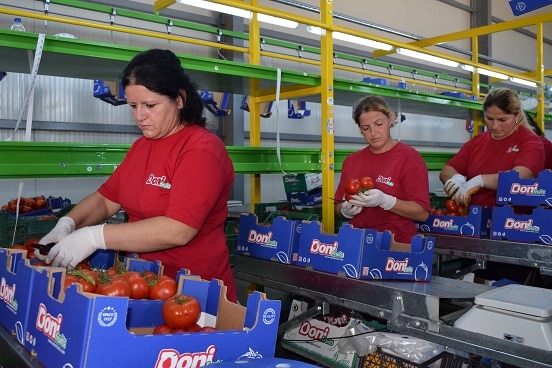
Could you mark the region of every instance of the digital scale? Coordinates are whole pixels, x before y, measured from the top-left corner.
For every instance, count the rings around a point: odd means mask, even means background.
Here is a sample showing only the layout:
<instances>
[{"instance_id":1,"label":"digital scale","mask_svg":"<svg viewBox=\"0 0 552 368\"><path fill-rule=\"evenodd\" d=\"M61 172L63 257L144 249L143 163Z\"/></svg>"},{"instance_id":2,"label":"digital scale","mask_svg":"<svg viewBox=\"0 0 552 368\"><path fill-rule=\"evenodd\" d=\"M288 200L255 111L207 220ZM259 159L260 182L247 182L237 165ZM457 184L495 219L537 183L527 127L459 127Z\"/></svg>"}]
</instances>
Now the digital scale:
<instances>
[{"instance_id":1,"label":"digital scale","mask_svg":"<svg viewBox=\"0 0 552 368\"><path fill-rule=\"evenodd\" d=\"M454 327L490 336L549 351L552 350L552 290L522 285L513 284L497 288L477 295L474 300L474 306L454 322Z\"/></svg>"}]
</instances>

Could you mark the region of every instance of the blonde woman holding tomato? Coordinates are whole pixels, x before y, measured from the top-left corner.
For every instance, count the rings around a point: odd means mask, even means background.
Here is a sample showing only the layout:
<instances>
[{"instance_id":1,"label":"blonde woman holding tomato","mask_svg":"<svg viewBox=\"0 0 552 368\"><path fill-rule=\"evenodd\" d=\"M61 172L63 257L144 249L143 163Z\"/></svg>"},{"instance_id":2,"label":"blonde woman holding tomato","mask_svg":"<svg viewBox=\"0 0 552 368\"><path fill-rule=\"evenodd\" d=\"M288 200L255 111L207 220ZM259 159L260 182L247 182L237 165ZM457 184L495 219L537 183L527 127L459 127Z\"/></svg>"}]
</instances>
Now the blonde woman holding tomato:
<instances>
[{"instance_id":1,"label":"blonde woman holding tomato","mask_svg":"<svg viewBox=\"0 0 552 368\"><path fill-rule=\"evenodd\" d=\"M392 138L390 131L396 116L391 112L385 100L377 96L368 96L359 101L353 112L353 118L368 146L348 156L343 162L341 178L335 194L335 210L338 215L347 219L353 227L374 229L380 231L390 230L395 236L395 241L410 243L417 230L414 221L425 221L428 217L431 209L429 195L428 170L422 156L413 148ZM372 178L373 188L346 196L351 180L366 180L365 177Z\"/></svg>"}]
</instances>

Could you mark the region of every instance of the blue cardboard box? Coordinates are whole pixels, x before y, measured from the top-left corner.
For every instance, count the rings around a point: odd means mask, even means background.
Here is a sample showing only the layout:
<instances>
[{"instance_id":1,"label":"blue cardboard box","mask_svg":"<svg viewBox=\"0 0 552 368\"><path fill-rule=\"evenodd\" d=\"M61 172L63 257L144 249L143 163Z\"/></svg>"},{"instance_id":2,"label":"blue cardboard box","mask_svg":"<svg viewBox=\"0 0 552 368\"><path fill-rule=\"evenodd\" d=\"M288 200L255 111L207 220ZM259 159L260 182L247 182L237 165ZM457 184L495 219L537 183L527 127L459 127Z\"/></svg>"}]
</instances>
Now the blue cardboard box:
<instances>
[{"instance_id":1,"label":"blue cardboard box","mask_svg":"<svg viewBox=\"0 0 552 368\"><path fill-rule=\"evenodd\" d=\"M521 179L518 172L514 170L499 173L497 193L497 205L510 205L537 206L552 206L552 170L542 170L537 177L532 179Z\"/></svg>"},{"instance_id":2,"label":"blue cardboard box","mask_svg":"<svg viewBox=\"0 0 552 368\"><path fill-rule=\"evenodd\" d=\"M348 224L341 227L336 235L321 232L321 223L318 221L303 221L297 254L297 258L296 265L310 268L314 270L326 272L353 278L359 278L361 261L362 250L365 234L365 230L354 228ZM370 230L374 242L379 242L379 233L374 230Z\"/></svg>"},{"instance_id":3,"label":"blue cardboard box","mask_svg":"<svg viewBox=\"0 0 552 368\"><path fill-rule=\"evenodd\" d=\"M492 208L472 205L469 209L468 216L462 216L436 215L430 215L424 223L417 222L418 231L422 233L433 233L451 235L461 235L467 237L484 238L488 238L490 232L491 224Z\"/></svg>"},{"instance_id":4,"label":"blue cardboard box","mask_svg":"<svg viewBox=\"0 0 552 368\"><path fill-rule=\"evenodd\" d=\"M301 231L302 223L298 220L288 220L280 216L276 217L271 224L259 224L257 216L250 213L246 214L240 214L238 239L236 246L235 254L246 255L258 258L289 264L293 263L294 255L297 251L298 241Z\"/></svg>"},{"instance_id":5,"label":"blue cardboard box","mask_svg":"<svg viewBox=\"0 0 552 368\"><path fill-rule=\"evenodd\" d=\"M14 334L21 345L24 345L24 332L26 329L28 321L30 300L33 290L34 273L29 261L26 257L26 251L6 248L0 248L0 294L1 298L0 313L0 324L13 334Z\"/></svg>"},{"instance_id":6,"label":"blue cardboard box","mask_svg":"<svg viewBox=\"0 0 552 368\"><path fill-rule=\"evenodd\" d=\"M490 238L494 240L504 240L528 243L537 243L547 245L552 245L552 209L537 207L533 209L531 214L516 214L512 206L496 206L493 210L493 217Z\"/></svg>"},{"instance_id":7,"label":"blue cardboard box","mask_svg":"<svg viewBox=\"0 0 552 368\"><path fill-rule=\"evenodd\" d=\"M125 367L129 366L164 367L202 366L217 362L274 357L280 310L280 300L267 300L264 295L256 291L250 294L246 307L225 300L225 286L218 280L205 281L192 276L180 276L178 292L196 297L200 302L202 310L200 324L211 319L218 331L174 334L153 334L154 327L162 321L162 300L131 300L125 297L113 297L83 293L75 284L56 294L55 285L62 284L65 271L55 272L37 268L30 306L29 323L25 333L25 347L36 354L38 361L46 367Z\"/></svg>"},{"instance_id":8,"label":"blue cardboard box","mask_svg":"<svg viewBox=\"0 0 552 368\"><path fill-rule=\"evenodd\" d=\"M360 279L385 279L427 281L431 280L433 258L435 243L435 238L430 236L424 236L419 234L413 237L410 244L395 242L391 232L387 231L381 233L380 242L372 242L367 235L365 238L365 243L363 249Z\"/></svg>"},{"instance_id":9,"label":"blue cardboard box","mask_svg":"<svg viewBox=\"0 0 552 368\"><path fill-rule=\"evenodd\" d=\"M337 235L321 233L321 222L313 221L303 221L296 265L310 268L316 270L358 279L399 279L404 280L427 281L431 278L435 239L430 236L416 235L409 244L395 242L391 232L381 232L371 229L357 229L348 224L341 227Z\"/></svg>"},{"instance_id":10,"label":"blue cardboard box","mask_svg":"<svg viewBox=\"0 0 552 368\"><path fill-rule=\"evenodd\" d=\"M286 193L287 199L290 202L295 205L302 206L314 206L322 204L322 188L318 188L306 192Z\"/></svg>"}]
</instances>

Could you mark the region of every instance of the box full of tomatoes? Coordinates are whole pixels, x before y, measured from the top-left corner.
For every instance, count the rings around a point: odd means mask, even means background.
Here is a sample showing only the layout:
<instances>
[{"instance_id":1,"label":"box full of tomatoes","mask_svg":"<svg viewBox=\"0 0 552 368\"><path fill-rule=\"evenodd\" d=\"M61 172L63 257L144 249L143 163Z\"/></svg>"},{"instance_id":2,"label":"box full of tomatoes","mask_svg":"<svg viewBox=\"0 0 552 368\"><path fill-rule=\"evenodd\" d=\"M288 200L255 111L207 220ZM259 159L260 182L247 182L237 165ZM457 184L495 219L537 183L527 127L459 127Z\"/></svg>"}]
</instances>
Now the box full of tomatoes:
<instances>
[{"instance_id":1,"label":"box full of tomatoes","mask_svg":"<svg viewBox=\"0 0 552 368\"><path fill-rule=\"evenodd\" d=\"M426 281L431 279L431 268L434 251L434 238L430 236L416 235L409 244L395 242L391 231L381 232L371 229L361 229L355 228L350 225L342 225L337 235L322 233L320 221L303 221L301 231L296 265L316 270L358 279L398 279L403 280Z\"/></svg>"},{"instance_id":2,"label":"box full of tomatoes","mask_svg":"<svg viewBox=\"0 0 552 368\"><path fill-rule=\"evenodd\" d=\"M121 296L83 292L75 283L65 289L61 287L66 272L36 268L29 312L29 323L25 335L25 347L36 354L38 361L46 367L70 366L75 367L116 367L135 366L158 367L199 367L217 362L251 359L274 356L280 309L280 300L269 300L262 294L256 291L249 295L247 307L229 302L225 297L227 288L218 280L205 280L189 275L179 275L177 286L171 296L164 299L131 299L127 296ZM158 327L168 327L164 331ZM123 276L112 280L120 280Z\"/></svg>"},{"instance_id":3,"label":"box full of tomatoes","mask_svg":"<svg viewBox=\"0 0 552 368\"><path fill-rule=\"evenodd\" d=\"M462 210L462 215L455 211L453 207L448 207L452 210L438 209L433 211L425 222L417 222L418 231L422 233L433 233L451 235L458 235L477 238L489 238L491 224L492 208L472 205L466 210ZM450 204L450 199L446 204Z\"/></svg>"},{"instance_id":4,"label":"box full of tomatoes","mask_svg":"<svg viewBox=\"0 0 552 368\"><path fill-rule=\"evenodd\" d=\"M282 263L291 264L296 256L297 248L302 225L300 220L287 220L286 218L279 216L273 219L271 224L259 224L257 216L249 213L244 213L240 215L239 226L239 230L235 253L278 262Z\"/></svg>"},{"instance_id":5,"label":"box full of tomatoes","mask_svg":"<svg viewBox=\"0 0 552 368\"><path fill-rule=\"evenodd\" d=\"M0 211L0 246L7 246L15 244L23 244L28 238L37 238L39 239L53 229L60 217L64 216L72 208L72 204L64 207L54 214L47 214L32 216L21 216L17 218L11 214Z\"/></svg>"},{"instance_id":6,"label":"box full of tomatoes","mask_svg":"<svg viewBox=\"0 0 552 368\"><path fill-rule=\"evenodd\" d=\"M71 205L71 200L66 198L49 196L48 198L42 195L35 197L21 197L9 200L6 204L2 205L1 210L4 213L8 214L13 217L19 216L20 217L35 216L53 214L65 207Z\"/></svg>"}]
</instances>

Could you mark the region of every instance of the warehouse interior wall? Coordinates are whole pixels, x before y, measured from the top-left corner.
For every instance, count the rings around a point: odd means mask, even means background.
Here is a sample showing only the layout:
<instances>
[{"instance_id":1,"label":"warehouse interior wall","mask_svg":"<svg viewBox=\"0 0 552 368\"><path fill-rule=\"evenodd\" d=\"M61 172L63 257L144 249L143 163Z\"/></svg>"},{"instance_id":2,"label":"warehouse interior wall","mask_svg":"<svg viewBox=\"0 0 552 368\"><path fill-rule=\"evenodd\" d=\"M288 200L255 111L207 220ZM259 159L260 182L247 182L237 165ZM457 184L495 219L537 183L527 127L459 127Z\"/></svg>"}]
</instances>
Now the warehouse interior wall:
<instances>
[{"instance_id":1,"label":"warehouse interior wall","mask_svg":"<svg viewBox=\"0 0 552 368\"><path fill-rule=\"evenodd\" d=\"M140 134L135 126L127 106L113 106L92 97L93 80L87 79L64 78L61 64L59 76L39 75L36 82L32 112L29 116L33 123L31 140L53 142L132 143ZM389 37L389 29L394 30L394 37L406 41L470 29L472 22L471 1L403 0L356 1L335 2L334 11L355 21L360 20L371 25L368 32ZM417 150L454 152L470 137L464 120L412 114L397 107L398 112L406 118L392 129L393 138L414 146ZM281 147L320 147L321 123L320 103L314 102L306 103L312 114L301 119L288 119L287 114L287 100L282 100L270 118L261 119L261 145L271 147L277 145L276 136L281 135ZM51 34L73 33L80 38L139 47L164 47L176 52L217 58L216 50L210 50L197 46L91 29L76 28L63 24L23 19L27 31ZM76 202L94 190L103 182L104 178L88 178L3 180L0 189L0 203L15 198L22 182L25 196L48 195L67 197ZM507 31L492 35L491 58L529 70L534 70L536 63L535 42L527 32ZM5 140L12 135L29 83L29 73L10 73L0 84L0 139ZM237 108L242 96L233 95L234 104L231 117L215 117L206 112L210 127L224 139L227 134L232 136L232 145L248 145L249 129L249 113ZM351 110L355 100L346 105L335 106L335 148L359 149L365 146L358 130L351 117ZM280 174L262 176L262 202L269 202L286 199ZM178 4L166 12L180 12L196 20L215 24L221 20L202 10L193 11ZM507 0L492 1L490 18L496 21L514 19ZM317 73L313 66L263 58L263 65ZM236 181L240 186L235 199L247 202L249 197L249 182L247 174ZM552 69L552 44L546 39L544 50L545 69ZM42 9L44 3L33 0L20 0L17 6L23 9ZM141 22L120 17L117 22L139 28L152 26ZM128 1L129 6L145 9L152 6L152 1ZM442 189L435 173L430 172L430 191ZM25 140L26 115L19 130L14 135L13 140ZM470 50L469 41L463 40L448 45L459 50ZM14 18L0 13L0 27L9 28ZM71 15L84 19L94 16L87 11L74 9ZM339 20L335 22L366 31L368 26ZM315 36L302 30L300 38L316 42ZM433 92L430 87L410 85L409 89L417 89L421 92ZM284 6L276 1L263 0L258 5ZM362 79L362 74L344 73L343 78ZM545 24L544 37L552 35L552 24ZM401 63L410 61L401 56L393 55L394 61ZM320 1L309 0L302 3L318 6ZM388 30L378 30L372 26L384 25ZM276 26L266 32L281 32ZM186 36L203 37L191 31ZM109 0L93 2L110 4ZM336 172L336 184L340 178ZM538 9L530 15L539 14Z\"/></svg>"}]
</instances>

